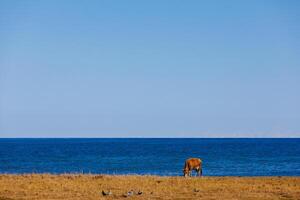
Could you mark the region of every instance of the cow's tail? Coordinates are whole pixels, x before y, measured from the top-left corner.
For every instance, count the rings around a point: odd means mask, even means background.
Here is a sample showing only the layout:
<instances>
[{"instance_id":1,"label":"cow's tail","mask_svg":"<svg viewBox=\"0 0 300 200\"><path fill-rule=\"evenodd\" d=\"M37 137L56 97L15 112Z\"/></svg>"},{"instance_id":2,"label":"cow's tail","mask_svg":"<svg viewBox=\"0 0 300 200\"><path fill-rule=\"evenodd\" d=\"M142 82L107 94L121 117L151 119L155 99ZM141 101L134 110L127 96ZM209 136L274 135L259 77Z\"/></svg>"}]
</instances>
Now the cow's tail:
<instances>
[{"instance_id":1,"label":"cow's tail","mask_svg":"<svg viewBox=\"0 0 300 200\"><path fill-rule=\"evenodd\" d=\"M200 163L200 175L201 177L203 173L202 170L202 161L203 160L199 159Z\"/></svg>"}]
</instances>

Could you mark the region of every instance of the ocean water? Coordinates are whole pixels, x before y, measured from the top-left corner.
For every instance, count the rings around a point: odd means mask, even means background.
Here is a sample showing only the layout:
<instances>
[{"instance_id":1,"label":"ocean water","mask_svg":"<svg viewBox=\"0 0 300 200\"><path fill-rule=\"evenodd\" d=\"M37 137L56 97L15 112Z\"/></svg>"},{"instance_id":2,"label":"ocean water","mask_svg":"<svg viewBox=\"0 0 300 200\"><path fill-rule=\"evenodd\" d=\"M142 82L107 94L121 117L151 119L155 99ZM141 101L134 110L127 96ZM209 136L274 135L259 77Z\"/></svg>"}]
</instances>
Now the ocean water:
<instances>
[{"instance_id":1,"label":"ocean water","mask_svg":"<svg viewBox=\"0 0 300 200\"><path fill-rule=\"evenodd\" d=\"M210 176L300 176L300 139L0 139L0 173L78 173L133 174L170 175L175 176L182 175L182 169L186 158L193 157L200 157L203 161L203 175Z\"/></svg>"}]
</instances>

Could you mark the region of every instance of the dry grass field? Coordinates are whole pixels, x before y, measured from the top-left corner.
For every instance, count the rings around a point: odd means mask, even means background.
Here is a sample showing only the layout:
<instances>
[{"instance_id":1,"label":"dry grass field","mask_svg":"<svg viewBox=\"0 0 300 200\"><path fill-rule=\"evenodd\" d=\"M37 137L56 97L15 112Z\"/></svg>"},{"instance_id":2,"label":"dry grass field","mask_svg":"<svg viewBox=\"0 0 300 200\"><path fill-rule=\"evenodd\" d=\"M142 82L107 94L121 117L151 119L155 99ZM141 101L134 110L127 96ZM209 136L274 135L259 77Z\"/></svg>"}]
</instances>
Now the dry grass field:
<instances>
[{"instance_id":1,"label":"dry grass field","mask_svg":"<svg viewBox=\"0 0 300 200\"><path fill-rule=\"evenodd\" d=\"M30 200L38 199L45 200L65 199L69 200L88 199L176 199L180 200L189 199L251 199L256 200L261 199L265 200L288 199L300 199L300 177L205 177L199 178L195 177L191 178L175 177L145 176L120 176L98 175L60 175L35 174L31 175L0 175L0 200L19 200L23 199ZM106 195L102 194L103 189L108 194L110 190L112 194ZM139 190L143 194L138 194Z\"/></svg>"}]
</instances>

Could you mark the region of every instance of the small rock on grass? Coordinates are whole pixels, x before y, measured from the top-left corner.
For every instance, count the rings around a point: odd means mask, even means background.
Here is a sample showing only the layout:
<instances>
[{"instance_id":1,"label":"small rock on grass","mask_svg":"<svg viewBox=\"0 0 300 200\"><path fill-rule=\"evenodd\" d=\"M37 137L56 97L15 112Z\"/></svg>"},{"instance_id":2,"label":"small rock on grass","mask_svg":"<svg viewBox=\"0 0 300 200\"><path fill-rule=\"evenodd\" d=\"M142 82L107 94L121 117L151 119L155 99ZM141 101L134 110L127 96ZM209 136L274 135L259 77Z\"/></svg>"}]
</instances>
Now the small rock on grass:
<instances>
[{"instance_id":1,"label":"small rock on grass","mask_svg":"<svg viewBox=\"0 0 300 200\"><path fill-rule=\"evenodd\" d=\"M109 191L106 191L102 190L102 195L105 196L112 195L112 193L109 189Z\"/></svg>"},{"instance_id":2,"label":"small rock on grass","mask_svg":"<svg viewBox=\"0 0 300 200\"><path fill-rule=\"evenodd\" d=\"M123 197L129 197L133 195L134 193L134 191L132 190L130 191L125 194L123 194Z\"/></svg>"},{"instance_id":3,"label":"small rock on grass","mask_svg":"<svg viewBox=\"0 0 300 200\"><path fill-rule=\"evenodd\" d=\"M127 193L122 195L124 197L129 197L135 195L142 195L143 193L143 192L139 190L138 192L135 192L132 190L128 192Z\"/></svg>"},{"instance_id":4,"label":"small rock on grass","mask_svg":"<svg viewBox=\"0 0 300 200\"><path fill-rule=\"evenodd\" d=\"M128 192L127 195L130 196L134 195L134 191L132 190Z\"/></svg>"}]
</instances>

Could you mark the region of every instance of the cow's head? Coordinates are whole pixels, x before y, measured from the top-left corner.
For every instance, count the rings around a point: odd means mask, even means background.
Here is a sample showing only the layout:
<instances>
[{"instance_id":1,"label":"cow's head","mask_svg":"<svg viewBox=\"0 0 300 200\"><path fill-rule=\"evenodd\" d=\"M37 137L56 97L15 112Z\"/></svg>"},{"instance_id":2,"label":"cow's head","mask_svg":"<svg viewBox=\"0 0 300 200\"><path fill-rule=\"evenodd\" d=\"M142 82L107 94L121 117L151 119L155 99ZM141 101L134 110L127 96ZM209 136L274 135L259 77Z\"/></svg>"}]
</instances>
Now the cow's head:
<instances>
[{"instance_id":1,"label":"cow's head","mask_svg":"<svg viewBox=\"0 0 300 200\"><path fill-rule=\"evenodd\" d=\"M184 167L183 172L184 177L188 177L189 173L189 171L186 167L185 169Z\"/></svg>"}]
</instances>

